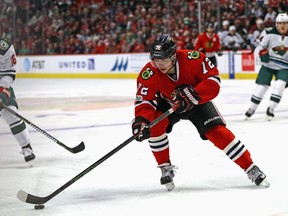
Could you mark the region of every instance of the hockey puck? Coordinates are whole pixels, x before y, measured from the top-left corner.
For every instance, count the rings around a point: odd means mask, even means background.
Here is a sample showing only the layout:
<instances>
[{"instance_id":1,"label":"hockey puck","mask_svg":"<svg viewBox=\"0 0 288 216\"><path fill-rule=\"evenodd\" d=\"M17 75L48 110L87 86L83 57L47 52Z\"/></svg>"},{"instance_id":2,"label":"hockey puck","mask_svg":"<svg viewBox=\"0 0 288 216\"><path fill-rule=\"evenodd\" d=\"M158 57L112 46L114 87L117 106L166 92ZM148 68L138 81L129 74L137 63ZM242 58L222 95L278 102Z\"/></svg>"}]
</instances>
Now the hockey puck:
<instances>
[{"instance_id":1,"label":"hockey puck","mask_svg":"<svg viewBox=\"0 0 288 216\"><path fill-rule=\"evenodd\" d=\"M34 209L39 210L40 209L44 209L45 207L46 206L42 204L38 204L34 206Z\"/></svg>"}]
</instances>

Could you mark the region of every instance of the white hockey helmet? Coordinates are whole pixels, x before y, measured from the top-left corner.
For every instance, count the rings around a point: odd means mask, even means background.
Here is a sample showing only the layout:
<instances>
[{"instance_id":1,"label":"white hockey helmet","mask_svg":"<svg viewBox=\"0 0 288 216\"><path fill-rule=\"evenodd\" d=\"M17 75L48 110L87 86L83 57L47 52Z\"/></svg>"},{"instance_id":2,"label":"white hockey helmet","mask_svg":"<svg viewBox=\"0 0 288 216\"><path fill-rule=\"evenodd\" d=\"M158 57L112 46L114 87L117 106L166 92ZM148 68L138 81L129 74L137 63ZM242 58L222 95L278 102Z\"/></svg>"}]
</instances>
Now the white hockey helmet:
<instances>
[{"instance_id":1,"label":"white hockey helmet","mask_svg":"<svg viewBox=\"0 0 288 216\"><path fill-rule=\"evenodd\" d=\"M288 22L288 15L285 13L279 13L276 18L276 23L281 22Z\"/></svg>"}]
</instances>

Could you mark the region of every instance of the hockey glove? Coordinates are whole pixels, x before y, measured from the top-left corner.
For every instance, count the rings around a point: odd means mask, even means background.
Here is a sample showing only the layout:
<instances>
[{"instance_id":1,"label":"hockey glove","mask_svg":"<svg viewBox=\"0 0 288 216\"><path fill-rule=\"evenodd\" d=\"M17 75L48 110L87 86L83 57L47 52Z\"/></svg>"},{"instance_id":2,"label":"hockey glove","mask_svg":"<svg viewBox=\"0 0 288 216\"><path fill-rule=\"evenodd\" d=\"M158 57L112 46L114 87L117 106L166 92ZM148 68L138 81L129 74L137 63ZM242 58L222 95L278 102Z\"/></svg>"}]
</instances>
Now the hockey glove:
<instances>
[{"instance_id":1,"label":"hockey glove","mask_svg":"<svg viewBox=\"0 0 288 216\"><path fill-rule=\"evenodd\" d=\"M223 55L223 51L222 50L218 50L217 53L218 56L222 56Z\"/></svg>"},{"instance_id":2,"label":"hockey glove","mask_svg":"<svg viewBox=\"0 0 288 216\"><path fill-rule=\"evenodd\" d=\"M204 54L206 54L206 52L203 48L199 48L199 51L203 53Z\"/></svg>"},{"instance_id":3,"label":"hockey glove","mask_svg":"<svg viewBox=\"0 0 288 216\"><path fill-rule=\"evenodd\" d=\"M174 112L179 113L181 113L186 112L192 109L194 106L199 104L200 97L197 92L196 92L192 86L193 85L188 85L188 86L180 88L176 90L176 94L173 100L178 106L177 110Z\"/></svg>"},{"instance_id":4,"label":"hockey glove","mask_svg":"<svg viewBox=\"0 0 288 216\"><path fill-rule=\"evenodd\" d=\"M264 50L260 50L259 54L260 58L261 61L267 63L269 62L269 51L266 49L262 49Z\"/></svg>"},{"instance_id":5,"label":"hockey glove","mask_svg":"<svg viewBox=\"0 0 288 216\"><path fill-rule=\"evenodd\" d=\"M141 116L137 116L132 122L132 132L134 137L136 141L141 142L144 140L149 138L150 136L150 130L148 126L148 125L150 122L148 120Z\"/></svg>"},{"instance_id":6,"label":"hockey glove","mask_svg":"<svg viewBox=\"0 0 288 216\"><path fill-rule=\"evenodd\" d=\"M5 104L7 103L10 97L10 93L8 89L6 88L0 87L0 110L2 106L1 105L2 103Z\"/></svg>"}]
</instances>

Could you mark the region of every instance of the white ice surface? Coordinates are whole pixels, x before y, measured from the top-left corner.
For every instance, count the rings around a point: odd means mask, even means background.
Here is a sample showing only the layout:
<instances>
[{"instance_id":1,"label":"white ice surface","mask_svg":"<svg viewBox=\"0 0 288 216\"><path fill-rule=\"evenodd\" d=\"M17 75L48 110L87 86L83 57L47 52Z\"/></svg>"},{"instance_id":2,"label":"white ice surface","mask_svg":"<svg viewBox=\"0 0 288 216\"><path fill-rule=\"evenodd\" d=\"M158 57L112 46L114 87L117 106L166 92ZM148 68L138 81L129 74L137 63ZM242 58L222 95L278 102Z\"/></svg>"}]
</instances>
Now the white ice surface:
<instances>
[{"instance_id":1,"label":"white ice surface","mask_svg":"<svg viewBox=\"0 0 288 216\"><path fill-rule=\"evenodd\" d=\"M244 121L244 114L248 106L251 95L255 87L254 80L222 80L222 89L215 102L226 121L228 126L246 146L255 162L267 175L267 179L271 184L270 188L264 189L253 185L242 170L227 158L225 154L213 146L210 142L201 140L192 124L184 121L177 124L169 136L170 142L171 160L178 168L175 179L176 188L170 192L160 185L160 172L150 150L147 140L142 143L132 142L46 203L44 210L34 210L33 205L19 201L16 196L19 189L38 196L47 196L56 190L126 140L131 136L130 123L133 117L133 102L136 85L135 80L75 79L19 79L14 82L14 87L20 108L20 114L70 147L78 145L81 141L85 142L86 148L82 153L72 154L28 125L32 146L37 157L32 169L25 163L19 147L4 121L0 119L0 216L75 216L110 216L121 215L125 216L154 215L173 216L177 215L186 216L221 216L281 216L288 215L288 143L286 133L288 129L288 100L286 91L275 113L276 117L270 123L264 118L271 90L268 91L254 116L248 121Z\"/></svg>"}]
</instances>

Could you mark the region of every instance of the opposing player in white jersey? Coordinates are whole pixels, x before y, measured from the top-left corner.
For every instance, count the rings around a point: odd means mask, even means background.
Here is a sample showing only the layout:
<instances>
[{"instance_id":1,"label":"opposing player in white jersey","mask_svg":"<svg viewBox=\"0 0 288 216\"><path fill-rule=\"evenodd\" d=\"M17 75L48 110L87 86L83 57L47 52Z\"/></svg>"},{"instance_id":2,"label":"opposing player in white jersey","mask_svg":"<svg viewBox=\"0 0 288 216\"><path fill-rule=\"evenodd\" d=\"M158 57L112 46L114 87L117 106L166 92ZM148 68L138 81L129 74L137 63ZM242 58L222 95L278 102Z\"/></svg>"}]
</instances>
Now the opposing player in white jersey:
<instances>
[{"instance_id":1,"label":"opposing player in white jersey","mask_svg":"<svg viewBox=\"0 0 288 216\"><path fill-rule=\"evenodd\" d=\"M16 76L16 65L17 61L16 58L16 54L13 45L9 43L6 39L0 37L0 102L1 100L0 107L0 115L4 121L8 124L12 133L21 147L25 162L29 162L35 159L35 156L33 152L32 148L30 144L30 140L28 131L24 122L1 106L1 102L2 103L8 106L13 110L16 111L18 110L18 106L12 85L15 80Z\"/></svg>"},{"instance_id":2,"label":"opposing player in white jersey","mask_svg":"<svg viewBox=\"0 0 288 216\"><path fill-rule=\"evenodd\" d=\"M262 100L265 94L271 85L271 81L275 76L275 81L270 98L269 104L266 113L268 120L271 120L274 116L274 110L281 100L283 93L288 82L288 15L285 13L280 13L276 18L276 23L275 27L266 29L262 32L260 36L259 49L259 54L262 65L258 74L256 81L256 87L250 101L250 106L248 110L245 114L246 118L250 118L254 113L258 106Z\"/></svg>"}]
</instances>

